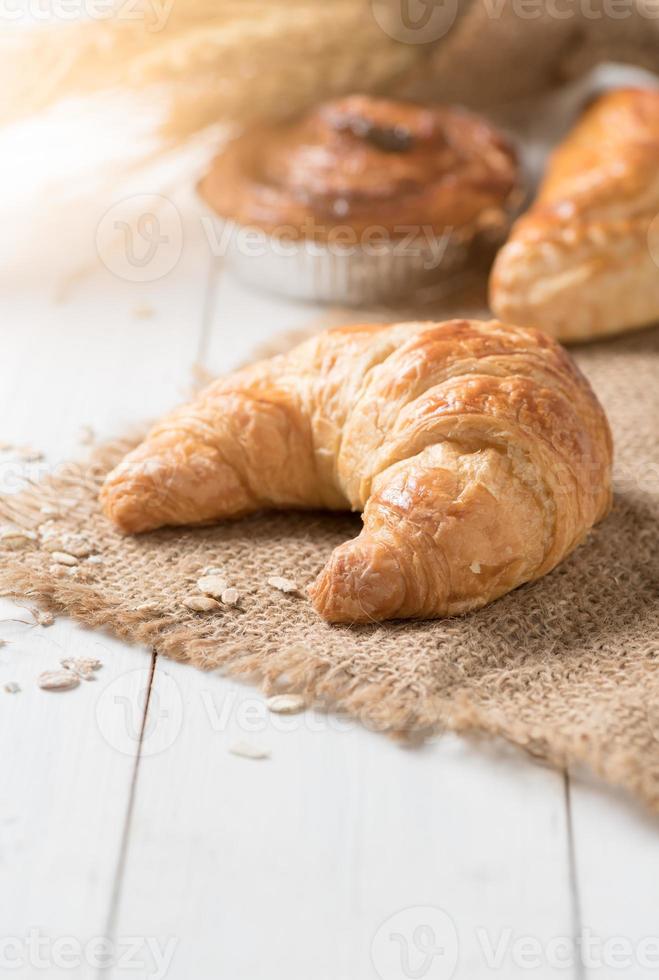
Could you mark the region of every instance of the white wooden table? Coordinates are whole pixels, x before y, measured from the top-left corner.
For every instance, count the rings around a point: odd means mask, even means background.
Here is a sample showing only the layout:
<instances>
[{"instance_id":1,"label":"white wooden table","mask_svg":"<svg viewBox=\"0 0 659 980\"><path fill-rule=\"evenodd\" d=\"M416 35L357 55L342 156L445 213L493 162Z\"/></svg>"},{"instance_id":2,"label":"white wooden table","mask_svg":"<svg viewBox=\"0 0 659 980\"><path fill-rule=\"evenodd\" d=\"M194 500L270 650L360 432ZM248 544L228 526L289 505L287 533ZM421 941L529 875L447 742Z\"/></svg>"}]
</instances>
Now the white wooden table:
<instances>
[{"instance_id":1,"label":"white wooden table","mask_svg":"<svg viewBox=\"0 0 659 980\"><path fill-rule=\"evenodd\" d=\"M508 747L447 737L413 751L344 721L307 713L290 718L268 715L259 692L86 630L62 618L49 628L32 625L30 613L3 602L2 613L26 622L0 621L0 786L0 971L11 977L166 977L171 980L396 980L407 977L476 980L489 977L646 978L659 973L659 825L629 800L589 778L547 770ZM310 323L319 312L251 292L234 281L211 256L198 217L186 215L184 254L171 272L157 281L134 284L116 277L101 265L58 299L43 285L39 270L19 281L2 278L1 440L43 448L50 468L77 452L80 426L91 425L101 438L169 408L184 396L195 361L215 372L228 368L277 329ZM66 654L99 656L104 664L95 682L58 695L38 689L35 678ZM259 762L231 755L227 746L238 735L270 748L272 758ZM4 492L18 487L16 463L3 462L0 479ZM2 690L9 680L21 684L19 694ZM584 955L572 955L581 937Z\"/></svg>"}]
</instances>

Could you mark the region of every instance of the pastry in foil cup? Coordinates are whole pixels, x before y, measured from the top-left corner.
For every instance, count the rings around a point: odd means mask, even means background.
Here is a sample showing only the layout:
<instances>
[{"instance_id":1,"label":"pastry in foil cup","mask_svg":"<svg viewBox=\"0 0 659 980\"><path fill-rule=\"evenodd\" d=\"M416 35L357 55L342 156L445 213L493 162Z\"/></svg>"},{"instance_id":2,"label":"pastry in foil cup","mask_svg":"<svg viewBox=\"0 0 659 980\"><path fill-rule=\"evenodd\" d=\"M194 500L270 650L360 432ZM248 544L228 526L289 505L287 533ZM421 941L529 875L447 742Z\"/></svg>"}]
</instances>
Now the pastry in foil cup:
<instances>
[{"instance_id":1,"label":"pastry in foil cup","mask_svg":"<svg viewBox=\"0 0 659 980\"><path fill-rule=\"evenodd\" d=\"M197 188L213 219L212 238L241 279L262 288L310 301L360 305L404 297L465 265L473 241L503 237L519 195L520 177L516 154L503 135L483 119L461 109L444 106L429 107L362 96L353 96L320 105L297 121L251 129L225 146Z\"/></svg>"}]
</instances>

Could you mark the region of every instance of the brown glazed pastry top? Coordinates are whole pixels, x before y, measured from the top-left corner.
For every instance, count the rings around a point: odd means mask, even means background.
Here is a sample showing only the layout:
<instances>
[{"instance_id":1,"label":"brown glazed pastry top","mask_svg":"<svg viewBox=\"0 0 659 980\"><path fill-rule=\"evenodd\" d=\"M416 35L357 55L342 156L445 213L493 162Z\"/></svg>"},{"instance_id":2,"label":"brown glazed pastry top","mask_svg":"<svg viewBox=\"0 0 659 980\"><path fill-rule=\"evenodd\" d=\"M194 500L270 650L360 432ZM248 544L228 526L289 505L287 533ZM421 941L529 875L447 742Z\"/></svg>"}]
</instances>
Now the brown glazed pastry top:
<instances>
[{"instance_id":1,"label":"brown glazed pastry top","mask_svg":"<svg viewBox=\"0 0 659 980\"><path fill-rule=\"evenodd\" d=\"M199 187L202 196L220 216L282 236L327 239L337 225L362 233L375 226L396 237L408 235L411 225L441 233L450 228L467 239L483 227L497 226L505 221L505 213L519 182L515 151L500 133L480 117L454 107L420 105L355 95L320 105L300 119L282 125L254 128L231 142L217 158Z\"/></svg>"},{"instance_id":2,"label":"brown glazed pastry top","mask_svg":"<svg viewBox=\"0 0 659 980\"><path fill-rule=\"evenodd\" d=\"M659 90L628 87L609 91L592 102L564 141L553 153L534 208L545 205L548 221L553 210L557 210L559 218L568 214L573 218L595 207L610 207L615 200L622 204L640 198L656 180L659 161Z\"/></svg>"}]
</instances>

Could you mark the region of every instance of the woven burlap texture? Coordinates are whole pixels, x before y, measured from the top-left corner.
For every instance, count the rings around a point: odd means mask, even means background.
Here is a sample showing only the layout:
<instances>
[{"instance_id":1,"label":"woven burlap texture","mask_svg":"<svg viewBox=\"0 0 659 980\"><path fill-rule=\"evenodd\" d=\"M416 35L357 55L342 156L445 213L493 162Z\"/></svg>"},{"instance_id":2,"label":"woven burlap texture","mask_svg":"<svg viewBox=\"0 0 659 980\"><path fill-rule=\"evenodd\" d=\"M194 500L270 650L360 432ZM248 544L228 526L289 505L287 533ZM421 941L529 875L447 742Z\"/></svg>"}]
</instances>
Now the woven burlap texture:
<instances>
[{"instance_id":1,"label":"woven burlap texture","mask_svg":"<svg viewBox=\"0 0 659 980\"><path fill-rule=\"evenodd\" d=\"M391 623L364 627L329 626L317 618L304 592L336 545L359 532L359 516L316 513L268 513L234 523L199 529L170 529L131 538L120 535L99 512L96 495L103 476L129 446L129 441L99 447L91 462L71 464L40 485L1 501L2 519L42 533L26 548L1 553L0 587L4 593L72 616L93 627L104 627L125 640L146 643L161 653L206 669L218 668L259 681L267 688L301 691L310 702L347 713L378 729L416 738L447 729L501 736L558 766L584 762L606 779L624 786L659 812L659 329L651 329L573 351L609 413L616 445L615 502L611 516L593 531L577 552L543 580L523 587L477 613L444 621ZM208 615L188 611L183 599L197 593L196 580L207 566L219 566L241 595L240 607ZM101 562L81 560L75 573L56 569L45 545L54 527L59 537L76 532L88 539ZM267 585L275 574L296 580L299 595L285 594ZM62 516L53 520L43 509L57 508Z\"/></svg>"}]
</instances>

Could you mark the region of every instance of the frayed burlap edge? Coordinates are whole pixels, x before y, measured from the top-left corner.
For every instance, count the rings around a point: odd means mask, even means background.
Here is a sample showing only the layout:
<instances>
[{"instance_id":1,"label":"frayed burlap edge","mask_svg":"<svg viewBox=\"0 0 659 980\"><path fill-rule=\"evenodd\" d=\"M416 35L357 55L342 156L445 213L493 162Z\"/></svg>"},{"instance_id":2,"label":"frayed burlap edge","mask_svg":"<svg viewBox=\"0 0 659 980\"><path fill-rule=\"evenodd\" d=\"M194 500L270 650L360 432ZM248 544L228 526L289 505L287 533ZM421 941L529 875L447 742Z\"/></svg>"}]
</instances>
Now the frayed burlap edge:
<instances>
[{"instance_id":1,"label":"frayed burlap edge","mask_svg":"<svg viewBox=\"0 0 659 980\"><path fill-rule=\"evenodd\" d=\"M483 709L464 691L447 698L419 699L414 691L401 689L393 675L386 681L370 681L355 677L307 649L294 646L267 653L251 651L229 641L221 649L202 638L191 638L188 625L179 626L178 615L150 615L143 610L128 610L119 599L114 607L94 584L66 577L56 578L46 568L34 569L14 552L7 556L0 574L0 594L60 614L70 615L88 628L106 630L123 641L142 644L173 659L207 670L212 669L256 685L266 694L284 690L301 694L307 703L319 709L344 713L368 728L410 742L418 742L447 731L474 736L504 738L540 761L562 769L583 763L607 781L625 788L659 813L659 772L654 766L648 771L629 750L614 751L583 738L577 741L554 730L550 740L545 733L494 710ZM115 440L97 448L86 463L70 463L62 471L16 496L0 500L0 518L24 530L35 531L44 521L43 507L66 497L85 495L95 499L103 475L138 441L134 439Z\"/></svg>"}]
</instances>

